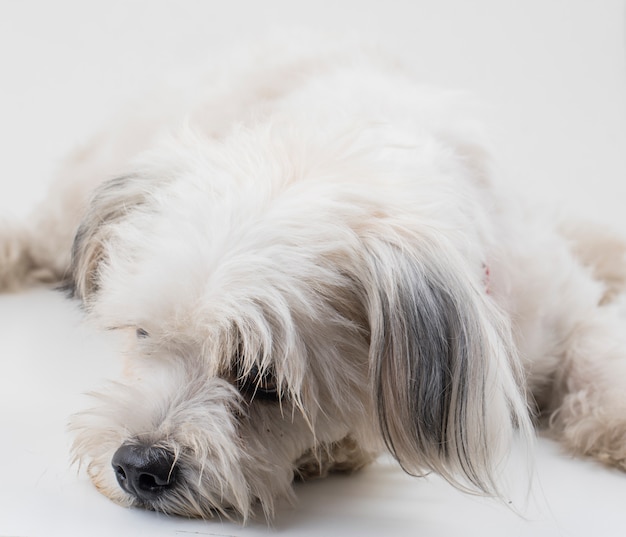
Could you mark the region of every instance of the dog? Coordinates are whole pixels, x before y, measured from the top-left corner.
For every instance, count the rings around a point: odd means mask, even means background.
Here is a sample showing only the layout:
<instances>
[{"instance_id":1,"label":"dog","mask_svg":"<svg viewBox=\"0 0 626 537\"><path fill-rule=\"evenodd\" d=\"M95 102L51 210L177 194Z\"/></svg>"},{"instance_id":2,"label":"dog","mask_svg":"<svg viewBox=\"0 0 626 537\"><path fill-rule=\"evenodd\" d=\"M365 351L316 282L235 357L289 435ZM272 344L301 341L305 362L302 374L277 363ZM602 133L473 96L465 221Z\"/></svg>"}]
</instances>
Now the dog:
<instances>
[{"instance_id":1,"label":"dog","mask_svg":"<svg viewBox=\"0 0 626 537\"><path fill-rule=\"evenodd\" d=\"M421 86L402 68L377 53L364 50L282 52L258 57L198 83L189 91L142 103L69 158L43 204L22 224L3 223L0 229L0 287L4 292L42 284L68 289L96 325L128 334L124 377L94 394L94 407L72 417L73 456L101 492L119 504L190 517L236 517L245 521L259 511L271 519L279 499L293 499L292 481L358 470L387 450L409 474L437 473L463 491L503 497L498 471L514 437L530 446L536 425L543 425L569 452L626 470L626 241L604 228L542 213L497 181L487 138L458 94Z\"/></svg>"}]
</instances>

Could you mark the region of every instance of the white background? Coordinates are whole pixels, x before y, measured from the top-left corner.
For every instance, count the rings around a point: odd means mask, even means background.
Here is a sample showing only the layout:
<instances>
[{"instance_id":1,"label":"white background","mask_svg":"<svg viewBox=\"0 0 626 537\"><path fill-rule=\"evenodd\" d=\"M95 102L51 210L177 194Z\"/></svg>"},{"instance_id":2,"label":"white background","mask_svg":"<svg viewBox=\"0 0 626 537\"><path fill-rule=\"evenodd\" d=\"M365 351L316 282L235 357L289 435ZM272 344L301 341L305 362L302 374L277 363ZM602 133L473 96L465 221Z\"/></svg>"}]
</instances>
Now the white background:
<instances>
[{"instance_id":1,"label":"white background","mask_svg":"<svg viewBox=\"0 0 626 537\"><path fill-rule=\"evenodd\" d=\"M395 53L427 83L469 90L489 106L485 111L505 178L540 202L549 201L559 208L602 219L626 233L626 112L625 5L620 0L576 0L286 1L43 1L0 1L0 219L24 218L40 198L65 153L85 142L123 102L196 65L207 64L234 45L265 35L271 28L295 27L361 36ZM437 478L411 479L385 459L352 478L337 477L297 487L298 506L282 508L272 529L257 521L245 528L222 522L189 521L118 507L99 495L82 475L69 465L66 417L86 404L82 394L118 370L113 341L82 326L79 308L59 294L41 290L0 297L0 536L99 535L339 535L626 536L626 475L565 456L554 443L541 439L537 447L535 487L523 518L495 502L463 496Z\"/></svg>"}]
</instances>

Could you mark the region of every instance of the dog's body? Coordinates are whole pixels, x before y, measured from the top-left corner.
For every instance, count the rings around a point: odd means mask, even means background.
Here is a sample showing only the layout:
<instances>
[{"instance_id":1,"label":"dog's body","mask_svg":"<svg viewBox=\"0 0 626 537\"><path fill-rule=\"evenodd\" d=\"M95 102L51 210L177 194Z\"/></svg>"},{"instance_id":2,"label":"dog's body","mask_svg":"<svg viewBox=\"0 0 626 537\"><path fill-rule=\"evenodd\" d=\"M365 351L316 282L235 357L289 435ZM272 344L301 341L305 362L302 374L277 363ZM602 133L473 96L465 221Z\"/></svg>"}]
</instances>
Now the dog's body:
<instances>
[{"instance_id":1,"label":"dog's body","mask_svg":"<svg viewBox=\"0 0 626 537\"><path fill-rule=\"evenodd\" d=\"M76 459L86 464L95 486L116 501L195 517L235 511L247 517L257 502L270 515L277 497L289 496L292 479L360 468L387 447L409 473L436 471L461 488L498 495L497 468L515 427L530 438L530 405L569 450L626 469L626 319L619 307L626 284L626 243L601 229L554 221L494 185L487 145L454 96L420 88L405 74L364 53L352 55L309 55L268 63L198 87L198 97L161 102L107 132L69 162L47 200L26 226L0 228L0 287L7 290L38 282L68 285L102 327L128 330L134 338L128 353L127 378L101 392L97 407L74 418Z\"/></svg>"}]
</instances>

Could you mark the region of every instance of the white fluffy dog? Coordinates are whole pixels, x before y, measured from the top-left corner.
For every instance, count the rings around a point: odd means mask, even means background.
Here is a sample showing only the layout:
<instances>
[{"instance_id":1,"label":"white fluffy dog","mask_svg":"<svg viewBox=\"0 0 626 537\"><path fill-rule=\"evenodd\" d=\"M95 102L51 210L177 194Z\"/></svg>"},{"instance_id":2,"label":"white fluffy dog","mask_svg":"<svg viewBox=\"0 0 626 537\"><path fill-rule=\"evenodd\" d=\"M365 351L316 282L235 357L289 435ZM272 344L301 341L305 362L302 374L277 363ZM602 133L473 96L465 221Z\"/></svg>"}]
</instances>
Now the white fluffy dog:
<instances>
[{"instance_id":1,"label":"white fluffy dog","mask_svg":"<svg viewBox=\"0 0 626 537\"><path fill-rule=\"evenodd\" d=\"M269 518L278 498L292 496L292 480L361 468L386 448L410 474L437 473L464 490L500 495L498 468L515 429L528 441L532 438L531 413L541 417L568 450L626 469L626 330L620 299L626 286L626 243L601 229L548 219L495 186L486 143L454 95L424 89L398 68L367 52L290 55L217 75L176 98L140 108L70 160L48 198L26 225L0 228L0 288L9 290L40 282L68 286L97 324L132 334L125 378L102 389L95 407L73 418L75 458L84 464L97 488L116 502L187 516L250 516L258 505Z\"/></svg>"}]
</instances>

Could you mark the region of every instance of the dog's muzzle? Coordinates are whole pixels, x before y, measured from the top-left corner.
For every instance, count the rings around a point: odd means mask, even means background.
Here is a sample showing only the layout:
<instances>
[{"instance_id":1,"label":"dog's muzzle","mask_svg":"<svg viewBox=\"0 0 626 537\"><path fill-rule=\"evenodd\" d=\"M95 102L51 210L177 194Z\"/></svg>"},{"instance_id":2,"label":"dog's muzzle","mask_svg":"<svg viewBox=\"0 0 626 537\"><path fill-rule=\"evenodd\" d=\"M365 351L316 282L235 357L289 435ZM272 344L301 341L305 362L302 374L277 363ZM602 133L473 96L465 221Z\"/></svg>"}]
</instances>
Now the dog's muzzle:
<instances>
[{"instance_id":1,"label":"dog's muzzle","mask_svg":"<svg viewBox=\"0 0 626 537\"><path fill-rule=\"evenodd\" d=\"M132 495L142 502L150 502L159 499L169 490L173 489L176 485L177 468L174 455L165 449L158 447L129 444L123 444L115 453L112 459L112 464L118 483L123 490Z\"/></svg>"}]
</instances>

